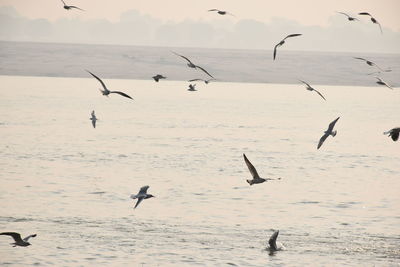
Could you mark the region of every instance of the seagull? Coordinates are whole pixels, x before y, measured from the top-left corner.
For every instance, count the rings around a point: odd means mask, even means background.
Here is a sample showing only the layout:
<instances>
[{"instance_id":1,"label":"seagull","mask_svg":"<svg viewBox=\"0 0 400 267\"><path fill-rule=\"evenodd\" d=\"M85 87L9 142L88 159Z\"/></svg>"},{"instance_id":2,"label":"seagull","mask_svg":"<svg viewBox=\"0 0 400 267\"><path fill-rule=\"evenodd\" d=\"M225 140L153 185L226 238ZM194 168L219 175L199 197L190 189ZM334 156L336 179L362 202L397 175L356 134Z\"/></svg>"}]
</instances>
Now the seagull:
<instances>
[{"instance_id":1,"label":"seagull","mask_svg":"<svg viewBox=\"0 0 400 267\"><path fill-rule=\"evenodd\" d=\"M389 72L393 71L391 69L387 69L385 70L381 68L375 63L369 60L359 57L352 57L355 59L361 60L366 62L366 64L368 64L370 66L374 66L380 70L380 71L385 72Z\"/></svg>"},{"instance_id":2,"label":"seagull","mask_svg":"<svg viewBox=\"0 0 400 267\"><path fill-rule=\"evenodd\" d=\"M96 122L97 120L94 109L91 114L91 118L90 119L92 122L93 128L96 128Z\"/></svg>"},{"instance_id":3,"label":"seagull","mask_svg":"<svg viewBox=\"0 0 400 267\"><path fill-rule=\"evenodd\" d=\"M159 82L160 79L166 79L167 77L162 76L164 75L156 74L158 75L151 77L157 82Z\"/></svg>"},{"instance_id":4,"label":"seagull","mask_svg":"<svg viewBox=\"0 0 400 267\"><path fill-rule=\"evenodd\" d=\"M301 82L305 84L306 85L306 89L310 91L314 91L320 95L324 100L326 100L324 96L318 91L312 87L307 83L305 81L299 80Z\"/></svg>"},{"instance_id":5,"label":"seagull","mask_svg":"<svg viewBox=\"0 0 400 267\"><path fill-rule=\"evenodd\" d=\"M276 179L268 178L261 178L258 174L255 168L247 158L245 154L243 154L244 160L253 178L252 180L247 179L246 181L251 185L254 184L262 183L268 180L274 180ZM282 178L278 178L279 181Z\"/></svg>"},{"instance_id":6,"label":"seagull","mask_svg":"<svg viewBox=\"0 0 400 267\"><path fill-rule=\"evenodd\" d=\"M380 78L375 76L375 78L379 81L375 82L380 85L384 85L384 86L388 87L388 88L393 90L393 88Z\"/></svg>"},{"instance_id":7,"label":"seagull","mask_svg":"<svg viewBox=\"0 0 400 267\"><path fill-rule=\"evenodd\" d=\"M215 80L217 80L213 78L211 79L206 80L204 79L194 79L188 80L188 82L201 81L202 81L206 84L208 84L210 81Z\"/></svg>"},{"instance_id":8,"label":"seagull","mask_svg":"<svg viewBox=\"0 0 400 267\"><path fill-rule=\"evenodd\" d=\"M212 9L208 10L208 12L212 11L216 11L219 15L225 15L227 14L235 17L235 15L233 15L233 14L226 11L215 9Z\"/></svg>"},{"instance_id":9,"label":"seagull","mask_svg":"<svg viewBox=\"0 0 400 267\"><path fill-rule=\"evenodd\" d=\"M133 193L130 197L133 199L138 199L134 207L134 209L141 203L143 199L147 199L156 196L150 195L152 194L147 194L147 189L148 191L149 186L146 185L146 186L141 187L141 188L138 193L139 194L134 195Z\"/></svg>"},{"instance_id":10,"label":"seagull","mask_svg":"<svg viewBox=\"0 0 400 267\"><path fill-rule=\"evenodd\" d=\"M274 47L273 60L275 60L276 56L277 48L283 45L284 44L286 39L289 38L303 35L301 34L291 34L287 36L282 40Z\"/></svg>"},{"instance_id":11,"label":"seagull","mask_svg":"<svg viewBox=\"0 0 400 267\"><path fill-rule=\"evenodd\" d=\"M397 141L399 137L400 131L400 127L396 128L394 128L386 132L384 132L384 135L387 135L392 138L393 141Z\"/></svg>"},{"instance_id":12,"label":"seagull","mask_svg":"<svg viewBox=\"0 0 400 267\"><path fill-rule=\"evenodd\" d=\"M279 230L275 231L274 232L269 239L268 244L269 242L269 246L268 248L271 253L284 249L284 246L280 243L276 244L278 243L276 241L279 234Z\"/></svg>"},{"instance_id":13,"label":"seagull","mask_svg":"<svg viewBox=\"0 0 400 267\"><path fill-rule=\"evenodd\" d=\"M112 91L108 90L103 81L98 77L89 71L87 70L85 70L89 73L100 82L104 90L99 89L101 90L99 91L101 91L103 95L107 96L112 93L115 93L125 97L129 98L133 100L133 98L126 94L122 92L118 91Z\"/></svg>"},{"instance_id":14,"label":"seagull","mask_svg":"<svg viewBox=\"0 0 400 267\"><path fill-rule=\"evenodd\" d=\"M66 3L62 0L61 0L64 5L64 9L69 10L74 9L72 8L78 9L82 11L84 11L84 10L76 6L72 6L66 5Z\"/></svg>"},{"instance_id":15,"label":"seagull","mask_svg":"<svg viewBox=\"0 0 400 267\"><path fill-rule=\"evenodd\" d=\"M381 33L383 33L382 28L379 22L373 17L372 16L372 15L367 12L360 12L359 15L365 15L370 16L371 21L375 24L379 24L378 25L380 29Z\"/></svg>"},{"instance_id":16,"label":"seagull","mask_svg":"<svg viewBox=\"0 0 400 267\"><path fill-rule=\"evenodd\" d=\"M197 91L195 88L196 84L189 84L189 88L188 91Z\"/></svg>"},{"instance_id":17,"label":"seagull","mask_svg":"<svg viewBox=\"0 0 400 267\"><path fill-rule=\"evenodd\" d=\"M317 148L318 149L320 148L329 135L332 135L333 138L337 133L337 130L333 131L333 129L336 123L339 119L341 117L339 117L333 121L329 124L328 128L324 133L324 134L320 139Z\"/></svg>"},{"instance_id":18,"label":"seagull","mask_svg":"<svg viewBox=\"0 0 400 267\"><path fill-rule=\"evenodd\" d=\"M31 237L35 237L38 235L34 234L30 235L22 239L20 234L15 232L2 232L4 233L0 233L0 235L8 235L12 237L14 239L15 243L10 243L14 246L13 247L19 246L23 246L25 247L31 245L28 241Z\"/></svg>"},{"instance_id":19,"label":"seagull","mask_svg":"<svg viewBox=\"0 0 400 267\"><path fill-rule=\"evenodd\" d=\"M174 52L173 53L178 56L179 56L188 61L187 66L191 68L199 69L206 73L206 74L212 78L215 78L212 75L203 68L197 65L196 65L193 63L186 57L182 55L178 54Z\"/></svg>"},{"instance_id":20,"label":"seagull","mask_svg":"<svg viewBox=\"0 0 400 267\"><path fill-rule=\"evenodd\" d=\"M355 20L359 21L360 20L347 14L343 12L336 12L342 14L348 17L346 18L350 21L354 21Z\"/></svg>"}]
</instances>

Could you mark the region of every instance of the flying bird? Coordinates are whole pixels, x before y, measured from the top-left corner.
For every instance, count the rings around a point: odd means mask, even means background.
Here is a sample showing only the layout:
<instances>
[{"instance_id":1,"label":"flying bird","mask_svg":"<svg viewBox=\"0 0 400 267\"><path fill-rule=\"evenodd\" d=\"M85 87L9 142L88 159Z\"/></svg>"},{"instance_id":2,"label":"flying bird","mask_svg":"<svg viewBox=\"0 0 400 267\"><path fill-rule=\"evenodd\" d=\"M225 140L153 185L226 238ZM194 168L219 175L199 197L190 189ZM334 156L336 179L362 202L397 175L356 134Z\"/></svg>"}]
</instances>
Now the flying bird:
<instances>
[{"instance_id":1,"label":"flying bird","mask_svg":"<svg viewBox=\"0 0 400 267\"><path fill-rule=\"evenodd\" d=\"M186 57L182 55L178 54L174 52L172 52L176 55L183 58L184 59L188 62L187 65L188 67L202 70L204 72L209 76L212 78L215 78L212 75L203 68L197 65L196 65L190 60Z\"/></svg>"},{"instance_id":2,"label":"flying bird","mask_svg":"<svg viewBox=\"0 0 400 267\"><path fill-rule=\"evenodd\" d=\"M388 87L388 88L393 90L393 88L380 78L378 77L374 77L379 81L375 82L380 85L384 85L384 86Z\"/></svg>"},{"instance_id":3,"label":"flying bird","mask_svg":"<svg viewBox=\"0 0 400 267\"><path fill-rule=\"evenodd\" d=\"M329 124L328 128L324 133L324 134L320 139L317 148L318 149L320 148L329 135L332 135L333 138L337 133L337 130L333 131L333 129L336 123L339 119L341 117L339 117L333 121Z\"/></svg>"},{"instance_id":4,"label":"flying bird","mask_svg":"<svg viewBox=\"0 0 400 267\"><path fill-rule=\"evenodd\" d=\"M387 69L385 70L381 68L375 63L369 60L359 57L352 57L355 59L361 60L365 62L370 66L373 66L377 68L381 71L384 72L388 72L392 71L391 69Z\"/></svg>"},{"instance_id":5,"label":"flying bird","mask_svg":"<svg viewBox=\"0 0 400 267\"><path fill-rule=\"evenodd\" d=\"M220 15L224 15L229 14L227 15L236 16L234 15L233 14L226 11L215 9L211 9L207 11L210 12L215 11Z\"/></svg>"},{"instance_id":6,"label":"flying bird","mask_svg":"<svg viewBox=\"0 0 400 267\"><path fill-rule=\"evenodd\" d=\"M159 82L160 79L164 79L168 78L162 75L158 74L152 77L156 82Z\"/></svg>"},{"instance_id":7,"label":"flying bird","mask_svg":"<svg viewBox=\"0 0 400 267\"><path fill-rule=\"evenodd\" d=\"M370 18L373 23L378 25L380 29L382 35L382 32L383 34L382 28L379 22L373 17L372 16L372 15L367 12L360 12L359 15L365 15L370 16Z\"/></svg>"},{"instance_id":8,"label":"flying bird","mask_svg":"<svg viewBox=\"0 0 400 267\"><path fill-rule=\"evenodd\" d=\"M15 243L12 243L13 247L19 246L23 246L25 247L31 245L28 241L31 237L35 237L38 235L34 234L30 235L22 239L20 234L15 232L2 232L4 233L0 233L0 235L8 235L12 237L14 239Z\"/></svg>"},{"instance_id":9,"label":"flying bird","mask_svg":"<svg viewBox=\"0 0 400 267\"><path fill-rule=\"evenodd\" d=\"M349 21L354 21L355 20L359 21L360 20L347 14L343 12L337 12L337 13L345 15Z\"/></svg>"},{"instance_id":10,"label":"flying bird","mask_svg":"<svg viewBox=\"0 0 400 267\"><path fill-rule=\"evenodd\" d=\"M95 114L95 113L94 109L91 114L91 118L90 119L92 122L93 128L96 128L96 121L98 120Z\"/></svg>"},{"instance_id":11,"label":"flying bird","mask_svg":"<svg viewBox=\"0 0 400 267\"><path fill-rule=\"evenodd\" d=\"M274 48L273 56L273 60L275 60L277 51L278 50L276 49L284 44L286 39L289 38L303 35L301 34L291 34L287 36L277 44Z\"/></svg>"},{"instance_id":12,"label":"flying bird","mask_svg":"<svg viewBox=\"0 0 400 267\"><path fill-rule=\"evenodd\" d=\"M203 79L194 79L188 80L188 82L201 81L202 81L206 84L208 84L210 81L215 80L217 80L213 78L211 79L207 79L209 80Z\"/></svg>"},{"instance_id":13,"label":"flying bird","mask_svg":"<svg viewBox=\"0 0 400 267\"><path fill-rule=\"evenodd\" d=\"M254 184L262 183L268 180L274 180L276 179L268 178L261 178L258 174L255 167L252 164L247 158L245 154L243 154L244 160L253 178L252 180L247 179L246 181L251 185ZM278 178L279 181L282 178Z\"/></svg>"},{"instance_id":14,"label":"flying bird","mask_svg":"<svg viewBox=\"0 0 400 267\"><path fill-rule=\"evenodd\" d=\"M196 84L189 84L188 92L189 91L197 91L195 88Z\"/></svg>"},{"instance_id":15,"label":"flying bird","mask_svg":"<svg viewBox=\"0 0 400 267\"><path fill-rule=\"evenodd\" d=\"M64 6L64 9L69 10L73 9L77 9L83 11L84 11L84 10L76 6L69 5L65 5L67 4L62 0L61 0Z\"/></svg>"},{"instance_id":16,"label":"flying bird","mask_svg":"<svg viewBox=\"0 0 400 267\"><path fill-rule=\"evenodd\" d=\"M141 188L138 193L139 194L134 195L133 193L130 197L133 199L138 199L134 207L134 209L145 199L151 198L152 197L156 197L150 194L147 194L147 189L148 191L149 186L146 185L146 186L141 187Z\"/></svg>"},{"instance_id":17,"label":"flying bird","mask_svg":"<svg viewBox=\"0 0 400 267\"><path fill-rule=\"evenodd\" d=\"M399 137L400 131L400 127L396 128L394 128L386 132L384 132L384 135L387 135L392 138L393 141L397 141Z\"/></svg>"},{"instance_id":18,"label":"flying bird","mask_svg":"<svg viewBox=\"0 0 400 267\"><path fill-rule=\"evenodd\" d=\"M320 95L324 100L326 100L324 96L318 91L312 87L307 83L305 81L299 80L301 82L305 84L306 85L306 89L310 91L314 91Z\"/></svg>"},{"instance_id":19,"label":"flying bird","mask_svg":"<svg viewBox=\"0 0 400 267\"><path fill-rule=\"evenodd\" d=\"M108 90L103 81L98 77L89 71L87 70L85 70L89 73L100 82L104 90L99 89L101 90L99 91L101 91L103 95L107 96L112 93L115 93L125 97L129 98L133 100L133 98L126 94L122 92L118 91L112 91Z\"/></svg>"},{"instance_id":20,"label":"flying bird","mask_svg":"<svg viewBox=\"0 0 400 267\"><path fill-rule=\"evenodd\" d=\"M275 231L274 232L269 239L268 244L269 242L269 246L268 248L271 253L284 249L284 247L281 243L277 243L277 238L279 234L279 230Z\"/></svg>"}]
</instances>

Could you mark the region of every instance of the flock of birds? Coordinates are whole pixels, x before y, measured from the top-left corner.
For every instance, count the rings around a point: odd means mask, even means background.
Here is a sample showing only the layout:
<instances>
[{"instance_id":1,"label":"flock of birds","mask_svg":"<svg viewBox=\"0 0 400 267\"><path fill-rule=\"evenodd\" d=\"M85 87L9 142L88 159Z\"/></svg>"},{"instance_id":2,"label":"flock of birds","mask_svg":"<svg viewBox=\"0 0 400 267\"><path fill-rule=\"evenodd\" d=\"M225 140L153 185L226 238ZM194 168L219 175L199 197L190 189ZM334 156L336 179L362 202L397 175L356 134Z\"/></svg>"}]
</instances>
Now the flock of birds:
<instances>
[{"instance_id":1,"label":"flock of birds","mask_svg":"<svg viewBox=\"0 0 400 267\"><path fill-rule=\"evenodd\" d=\"M246 156L244 153L243 155L245 163L249 170L252 178L246 180L249 185L258 184L271 180L279 180L282 178L261 178L256 169ZM182 58L186 61L189 68L198 69L205 73L210 79L192 79L188 82L202 81L206 84L213 80L217 79L205 69L199 65L195 64L187 57L178 53L172 52L174 54ZM21 246L25 247L31 245L28 241L30 238L38 236L35 234L30 235L22 239L20 234L15 232L2 232L0 235L6 235L11 236L14 240L13 246ZM90 71L85 70L98 81L99 81L103 89L99 89L103 95L108 97L111 94L116 94L133 100L133 98L124 92L118 91L113 91L109 90L101 79ZM130 196L133 200L137 199L134 209L145 199L151 198L156 196L147 193L149 186L147 185L140 188L139 192ZM336 137L337 131L333 129L340 118L340 116L329 124L328 129L324 133L318 143L317 148L318 150L329 136ZM273 232L268 242L269 244L268 249L272 252L284 249L283 245L277 242L277 238L279 234L279 230ZM273 50L273 60L275 60L277 55L277 49L285 44L286 39L301 36L302 34L297 33L288 35L282 40L276 44ZM370 66L378 68L376 72L370 74L373 74L392 71L389 69L383 69L373 62L367 59L358 57L354 57L354 59L361 60ZM392 138L393 142L399 140L400 131L400 127L397 127L383 133ZM302 80L298 80L305 85L307 90L316 92L323 100L326 100L322 93L315 89L309 84ZM370 14L366 12L360 12L359 15L369 16L373 23L379 25L381 33L383 33L380 23ZM215 12L220 15L229 15L234 16L233 14L223 10L215 9L210 9L209 12ZM62 0L64 9L68 10L77 9L83 11L84 10L76 6L68 5ZM94 128L96 128L96 121L98 120L93 109L90 119ZM394 89L379 77L375 77L378 81L376 83L387 87L390 89ZM159 82L159 80L168 78L160 74L158 74L152 77L155 82ZM344 15L345 15L349 21L358 21L359 19L342 12L337 12ZM189 86L188 91L195 91L196 84L191 83Z\"/></svg>"}]
</instances>

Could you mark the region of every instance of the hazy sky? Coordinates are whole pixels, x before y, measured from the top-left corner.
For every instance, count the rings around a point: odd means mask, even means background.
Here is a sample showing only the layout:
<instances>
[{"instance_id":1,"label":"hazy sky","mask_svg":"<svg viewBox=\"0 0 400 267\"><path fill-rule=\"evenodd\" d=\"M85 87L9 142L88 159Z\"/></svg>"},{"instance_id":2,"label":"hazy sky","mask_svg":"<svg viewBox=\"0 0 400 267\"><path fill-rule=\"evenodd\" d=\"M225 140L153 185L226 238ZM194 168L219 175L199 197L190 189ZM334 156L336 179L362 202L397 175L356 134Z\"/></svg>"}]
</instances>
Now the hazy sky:
<instances>
[{"instance_id":1,"label":"hazy sky","mask_svg":"<svg viewBox=\"0 0 400 267\"><path fill-rule=\"evenodd\" d=\"M113 1L85 0L66 0L66 4L78 6L87 11L72 10L68 11L63 9L61 0L0 0L0 40L72 42L83 43L102 43L148 45L187 46L237 48L268 48L289 33L301 31L309 36L305 41L295 45L294 49L305 50L318 50L388 52L400 53L400 20L398 14L400 7L400 0L282 0L278 1L260 0L241 1L237 0L170 0L166 1L154 0L117 0ZM355 15L362 11L370 12L384 27L384 35L379 35L379 28L370 21L368 17L360 16L361 22L348 22L346 18L334 11L341 11ZM212 8L227 10L237 17L223 16L207 11ZM15 9L18 19L12 17Z\"/></svg>"}]
</instances>

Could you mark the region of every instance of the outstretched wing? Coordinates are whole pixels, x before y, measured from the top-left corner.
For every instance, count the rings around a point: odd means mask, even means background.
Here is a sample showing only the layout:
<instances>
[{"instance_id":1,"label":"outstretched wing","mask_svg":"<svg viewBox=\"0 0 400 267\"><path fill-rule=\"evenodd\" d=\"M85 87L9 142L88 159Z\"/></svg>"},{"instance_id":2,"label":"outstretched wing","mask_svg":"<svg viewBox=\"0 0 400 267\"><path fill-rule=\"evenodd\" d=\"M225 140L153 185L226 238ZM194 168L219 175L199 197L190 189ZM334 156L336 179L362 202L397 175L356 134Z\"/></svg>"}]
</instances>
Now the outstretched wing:
<instances>
[{"instance_id":1,"label":"outstretched wing","mask_svg":"<svg viewBox=\"0 0 400 267\"><path fill-rule=\"evenodd\" d=\"M303 83L309 87L312 88L307 82L300 80L299 81Z\"/></svg>"},{"instance_id":2,"label":"outstretched wing","mask_svg":"<svg viewBox=\"0 0 400 267\"><path fill-rule=\"evenodd\" d=\"M378 25L380 29L382 35L383 33L383 31L380 23L378 22L375 23L378 24Z\"/></svg>"},{"instance_id":3,"label":"outstretched wing","mask_svg":"<svg viewBox=\"0 0 400 267\"><path fill-rule=\"evenodd\" d=\"M201 81L205 81L202 79L190 79L192 80L188 80L188 82Z\"/></svg>"},{"instance_id":4,"label":"outstretched wing","mask_svg":"<svg viewBox=\"0 0 400 267\"><path fill-rule=\"evenodd\" d=\"M89 71L87 70L85 70L89 73L100 82L105 91L109 91L102 80L98 77Z\"/></svg>"},{"instance_id":5,"label":"outstretched wing","mask_svg":"<svg viewBox=\"0 0 400 267\"><path fill-rule=\"evenodd\" d=\"M317 148L318 150L322 145L329 135L330 134L326 133L320 138Z\"/></svg>"},{"instance_id":6,"label":"outstretched wing","mask_svg":"<svg viewBox=\"0 0 400 267\"><path fill-rule=\"evenodd\" d=\"M141 188L138 194L146 194L149 187L148 185L142 187Z\"/></svg>"},{"instance_id":7,"label":"outstretched wing","mask_svg":"<svg viewBox=\"0 0 400 267\"><path fill-rule=\"evenodd\" d=\"M274 232L271 236L268 242L270 247L270 249L277 250L278 250L276 243L277 238L279 234L279 230L278 230Z\"/></svg>"},{"instance_id":8,"label":"outstretched wing","mask_svg":"<svg viewBox=\"0 0 400 267\"><path fill-rule=\"evenodd\" d=\"M260 178L260 177L257 172L255 168L247 158L245 154L243 154L245 162L253 178Z\"/></svg>"},{"instance_id":9,"label":"outstretched wing","mask_svg":"<svg viewBox=\"0 0 400 267\"><path fill-rule=\"evenodd\" d=\"M64 1L62 0L61 0L64 6L66 5Z\"/></svg>"},{"instance_id":10,"label":"outstretched wing","mask_svg":"<svg viewBox=\"0 0 400 267\"><path fill-rule=\"evenodd\" d=\"M126 94L122 92L118 91L110 91L110 93L115 93L125 97L129 98L133 100L133 98Z\"/></svg>"},{"instance_id":11,"label":"outstretched wing","mask_svg":"<svg viewBox=\"0 0 400 267\"><path fill-rule=\"evenodd\" d=\"M220 11L217 9L212 9L208 10L209 12L212 11Z\"/></svg>"},{"instance_id":12,"label":"outstretched wing","mask_svg":"<svg viewBox=\"0 0 400 267\"><path fill-rule=\"evenodd\" d=\"M174 52L174 54L183 58L189 62L189 63L193 64L188 58L184 56L179 54L172 51L173 54Z\"/></svg>"},{"instance_id":13,"label":"outstretched wing","mask_svg":"<svg viewBox=\"0 0 400 267\"><path fill-rule=\"evenodd\" d=\"M315 93L316 92L326 101L325 97L321 94L318 90L314 89Z\"/></svg>"},{"instance_id":14,"label":"outstretched wing","mask_svg":"<svg viewBox=\"0 0 400 267\"><path fill-rule=\"evenodd\" d=\"M79 10L84 11L84 10L76 6L69 6L70 8L74 8Z\"/></svg>"},{"instance_id":15,"label":"outstretched wing","mask_svg":"<svg viewBox=\"0 0 400 267\"><path fill-rule=\"evenodd\" d=\"M199 66L196 65L196 68L198 68L204 72L211 77L214 78L212 75L203 68Z\"/></svg>"},{"instance_id":16,"label":"outstretched wing","mask_svg":"<svg viewBox=\"0 0 400 267\"><path fill-rule=\"evenodd\" d=\"M343 12L337 12L336 10L336 12L344 15L348 17L351 17L349 15Z\"/></svg>"},{"instance_id":17,"label":"outstretched wing","mask_svg":"<svg viewBox=\"0 0 400 267\"><path fill-rule=\"evenodd\" d=\"M282 40L286 40L288 38L299 36L303 35L301 34L291 34L287 36Z\"/></svg>"},{"instance_id":18,"label":"outstretched wing","mask_svg":"<svg viewBox=\"0 0 400 267\"><path fill-rule=\"evenodd\" d=\"M24 238L23 241L27 242L30 238L38 236L36 235L38 234L33 234L31 235L30 235Z\"/></svg>"},{"instance_id":19,"label":"outstretched wing","mask_svg":"<svg viewBox=\"0 0 400 267\"><path fill-rule=\"evenodd\" d=\"M355 59L363 60L364 61L368 61L366 59L359 57L352 57Z\"/></svg>"},{"instance_id":20,"label":"outstretched wing","mask_svg":"<svg viewBox=\"0 0 400 267\"><path fill-rule=\"evenodd\" d=\"M139 197L134 207L134 209L141 203L144 198L145 197Z\"/></svg>"},{"instance_id":21,"label":"outstretched wing","mask_svg":"<svg viewBox=\"0 0 400 267\"><path fill-rule=\"evenodd\" d=\"M92 122L93 128L96 128L96 119L92 119Z\"/></svg>"},{"instance_id":22,"label":"outstretched wing","mask_svg":"<svg viewBox=\"0 0 400 267\"><path fill-rule=\"evenodd\" d=\"M275 60L277 51L277 47L278 47L280 43L278 43L274 48L273 56L273 60Z\"/></svg>"},{"instance_id":23,"label":"outstretched wing","mask_svg":"<svg viewBox=\"0 0 400 267\"><path fill-rule=\"evenodd\" d=\"M357 14L361 15L365 15L372 16L367 12L361 12Z\"/></svg>"},{"instance_id":24,"label":"outstretched wing","mask_svg":"<svg viewBox=\"0 0 400 267\"><path fill-rule=\"evenodd\" d=\"M332 131L336 123L339 119L341 117L339 117L330 123L327 131L330 132Z\"/></svg>"},{"instance_id":25,"label":"outstretched wing","mask_svg":"<svg viewBox=\"0 0 400 267\"><path fill-rule=\"evenodd\" d=\"M4 233L0 233L0 235L8 235L12 237L15 241L16 242L22 242L23 240L21 239L21 235L19 233L13 232L2 232Z\"/></svg>"}]
</instances>

